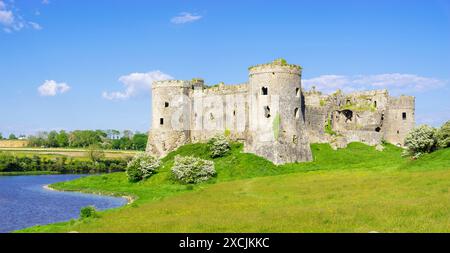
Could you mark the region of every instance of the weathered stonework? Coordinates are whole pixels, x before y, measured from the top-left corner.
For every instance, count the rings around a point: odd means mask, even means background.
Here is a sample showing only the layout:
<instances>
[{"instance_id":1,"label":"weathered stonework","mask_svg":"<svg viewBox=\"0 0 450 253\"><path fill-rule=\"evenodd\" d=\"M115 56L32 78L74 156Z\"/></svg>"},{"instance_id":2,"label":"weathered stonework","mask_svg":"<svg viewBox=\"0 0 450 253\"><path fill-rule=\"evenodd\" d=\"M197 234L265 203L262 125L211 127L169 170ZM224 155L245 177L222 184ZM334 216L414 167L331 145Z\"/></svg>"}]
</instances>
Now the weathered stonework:
<instances>
[{"instance_id":1,"label":"weathered stonework","mask_svg":"<svg viewBox=\"0 0 450 253\"><path fill-rule=\"evenodd\" d=\"M270 160L276 164L299 162L313 160L309 144L329 142L333 148L344 148L349 142L358 141L377 146L383 140L402 146L405 135L414 127L414 98L403 96L399 98L389 97L387 90L359 92L344 94L339 91L328 96L314 90L303 92L301 84L302 68L297 65L287 64L285 60L277 60L271 63L258 65L249 68L249 83L234 85L217 84L211 87L205 86L203 79L196 78L189 81L171 80L154 82L152 89L152 130L150 131L147 151L160 157L187 143L207 141L216 134L225 134L230 138L244 143L244 151L257 154Z\"/></svg>"}]
</instances>

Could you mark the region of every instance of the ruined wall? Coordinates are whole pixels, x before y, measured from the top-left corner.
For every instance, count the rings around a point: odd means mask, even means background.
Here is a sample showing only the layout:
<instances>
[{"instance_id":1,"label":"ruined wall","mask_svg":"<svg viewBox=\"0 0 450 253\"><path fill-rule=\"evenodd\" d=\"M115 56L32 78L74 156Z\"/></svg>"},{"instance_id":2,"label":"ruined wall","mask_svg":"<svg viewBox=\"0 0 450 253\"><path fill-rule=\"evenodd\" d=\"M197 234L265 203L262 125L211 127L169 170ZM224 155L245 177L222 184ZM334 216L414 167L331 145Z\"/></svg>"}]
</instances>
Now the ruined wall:
<instances>
[{"instance_id":1,"label":"ruined wall","mask_svg":"<svg viewBox=\"0 0 450 253\"><path fill-rule=\"evenodd\" d=\"M322 93L314 91L304 92L303 91L305 103L305 127L307 131L307 135L310 143L324 143L329 141L328 137L325 133L325 126L329 117L331 111L332 111L330 103L327 100L329 95L323 95Z\"/></svg>"},{"instance_id":2,"label":"ruined wall","mask_svg":"<svg viewBox=\"0 0 450 253\"><path fill-rule=\"evenodd\" d=\"M414 97L402 96L398 98L389 97L387 90L362 91L345 94L341 90L329 95L322 94L314 89L307 92L302 91L300 66L288 64L283 60L277 60L271 63L258 65L249 68L249 83L234 85L219 84L212 87L205 86L204 81L198 78L188 81L174 80L158 81L153 83L152 92L152 126L147 147L147 151L159 157L163 156L184 144L192 142L204 142L218 134L225 134L233 140L245 142L244 151L257 154L278 164L312 160L309 143L329 143L335 148L345 147L347 143L357 141L372 145L380 144L384 140L401 146L406 135L414 126L415 119L414 112Z\"/></svg>"},{"instance_id":3,"label":"ruined wall","mask_svg":"<svg viewBox=\"0 0 450 253\"><path fill-rule=\"evenodd\" d=\"M192 119L191 126L191 138L193 142L204 142L216 135L227 133L231 139L237 141L246 139L246 130L248 127L248 104L247 97L248 87L246 83L237 85L227 85L221 84L215 87L211 87L205 88L203 87L192 90L191 95L193 109L191 115Z\"/></svg>"},{"instance_id":4,"label":"ruined wall","mask_svg":"<svg viewBox=\"0 0 450 253\"><path fill-rule=\"evenodd\" d=\"M415 124L415 98L411 96L401 96L397 98L391 97L390 96L388 109L385 115L386 121L386 129L384 132L384 139L389 142L398 145L404 145L404 139L408 133L410 131L414 128Z\"/></svg>"}]
</instances>

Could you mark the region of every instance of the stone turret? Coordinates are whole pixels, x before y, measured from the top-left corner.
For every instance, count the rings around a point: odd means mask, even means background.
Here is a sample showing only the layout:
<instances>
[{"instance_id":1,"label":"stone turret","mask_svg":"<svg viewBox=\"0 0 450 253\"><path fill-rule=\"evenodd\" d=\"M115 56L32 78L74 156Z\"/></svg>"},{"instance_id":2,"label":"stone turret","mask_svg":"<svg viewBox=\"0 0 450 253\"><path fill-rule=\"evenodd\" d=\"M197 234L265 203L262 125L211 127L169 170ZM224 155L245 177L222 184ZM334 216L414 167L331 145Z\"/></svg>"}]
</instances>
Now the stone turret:
<instances>
[{"instance_id":1,"label":"stone turret","mask_svg":"<svg viewBox=\"0 0 450 253\"><path fill-rule=\"evenodd\" d=\"M249 68L249 133L247 137L245 148L247 152L251 152L267 158L276 164L290 163L311 160L312 156L306 132L304 120L304 113L302 109L301 78L301 66L287 64L285 60L276 60L272 63L259 65Z\"/></svg>"},{"instance_id":2,"label":"stone turret","mask_svg":"<svg viewBox=\"0 0 450 253\"><path fill-rule=\"evenodd\" d=\"M153 83L152 90L152 108L153 112L152 119L152 128L149 134L149 139L147 147L148 152L156 156L161 157L165 155L169 152L190 141L190 135L189 131L190 127L190 107L189 94L191 87L191 81L175 80L166 80L164 81L157 81Z\"/></svg>"}]
</instances>

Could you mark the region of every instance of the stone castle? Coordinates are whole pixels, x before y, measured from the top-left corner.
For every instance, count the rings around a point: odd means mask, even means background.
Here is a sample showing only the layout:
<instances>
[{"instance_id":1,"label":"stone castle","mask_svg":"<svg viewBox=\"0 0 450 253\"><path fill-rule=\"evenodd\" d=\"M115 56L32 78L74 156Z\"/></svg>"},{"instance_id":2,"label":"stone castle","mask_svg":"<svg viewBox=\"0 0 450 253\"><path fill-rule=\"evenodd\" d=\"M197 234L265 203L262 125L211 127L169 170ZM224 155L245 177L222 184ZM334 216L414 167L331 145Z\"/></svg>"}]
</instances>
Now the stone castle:
<instances>
[{"instance_id":1,"label":"stone castle","mask_svg":"<svg viewBox=\"0 0 450 253\"><path fill-rule=\"evenodd\" d=\"M212 86L206 86L203 80L198 78L187 81L179 80L154 81L152 89L152 128L149 134L147 151L154 155L161 157L187 143L204 142L218 134L225 134L230 138L244 143L244 151L261 156L277 164L299 162L313 160L309 143L329 143L334 148L344 148L348 143L357 141L382 148L380 144L384 141L401 146L406 135L414 126L415 98L410 96L390 97L387 90L366 91L344 94L340 90L328 96L313 89L309 91L303 91L301 84L302 67L288 63L283 58L267 64L257 65L249 68L249 78L247 83L232 85L219 84Z\"/></svg>"}]
</instances>

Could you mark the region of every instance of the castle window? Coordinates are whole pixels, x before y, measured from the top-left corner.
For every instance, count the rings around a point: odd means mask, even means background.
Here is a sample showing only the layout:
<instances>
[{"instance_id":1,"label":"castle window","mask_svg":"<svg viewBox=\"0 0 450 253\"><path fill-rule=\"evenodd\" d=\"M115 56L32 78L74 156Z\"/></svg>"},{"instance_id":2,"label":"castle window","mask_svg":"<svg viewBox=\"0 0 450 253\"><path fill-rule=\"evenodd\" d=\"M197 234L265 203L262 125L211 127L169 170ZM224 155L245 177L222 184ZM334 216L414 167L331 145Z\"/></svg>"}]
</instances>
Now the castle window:
<instances>
[{"instance_id":1,"label":"castle window","mask_svg":"<svg viewBox=\"0 0 450 253\"><path fill-rule=\"evenodd\" d=\"M381 128L380 127L376 127L375 130L376 132L380 132Z\"/></svg>"},{"instance_id":2,"label":"castle window","mask_svg":"<svg viewBox=\"0 0 450 253\"><path fill-rule=\"evenodd\" d=\"M298 139L297 135L293 135L293 143L296 144L298 143Z\"/></svg>"},{"instance_id":3,"label":"castle window","mask_svg":"<svg viewBox=\"0 0 450 253\"><path fill-rule=\"evenodd\" d=\"M268 87L262 87L262 93L260 94L264 95L268 95Z\"/></svg>"},{"instance_id":4,"label":"castle window","mask_svg":"<svg viewBox=\"0 0 450 253\"><path fill-rule=\"evenodd\" d=\"M160 125L163 125L164 123L164 118L160 118Z\"/></svg>"},{"instance_id":5,"label":"castle window","mask_svg":"<svg viewBox=\"0 0 450 253\"><path fill-rule=\"evenodd\" d=\"M397 130L397 134L399 134L399 130Z\"/></svg>"},{"instance_id":6,"label":"castle window","mask_svg":"<svg viewBox=\"0 0 450 253\"><path fill-rule=\"evenodd\" d=\"M402 119L405 120L406 120L406 112L403 112L402 115Z\"/></svg>"},{"instance_id":7,"label":"castle window","mask_svg":"<svg viewBox=\"0 0 450 253\"><path fill-rule=\"evenodd\" d=\"M299 118L299 108L295 108L294 113L295 118Z\"/></svg>"},{"instance_id":8,"label":"castle window","mask_svg":"<svg viewBox=\"0 0 450 253\"><path fill-rule=\"evenodd\" d=\"M266 118L270 118L271 114L270 116L270 110L269 106L265 106L264 109L264 113Z\"/></svg>"},{"instance_id":9,"label":"castle window","mask_svg":"<svg viewBox=\"0 0 450 253\"><path fill-rule=\"evenodd\" d=\"M169 102L165 102L164 105L166 108L169 107Z\"/></svg>"},{"instance_id":10,"label":"castle window","mask_svg":"<svg viewBox=\"0 0 450 253\"><path fill-rule=\"evenodd\" d=\"M214 120L215 119L213 114L211 112L210 114L210 120Z\"/></svg>"},{"instance_id":11,"label":"castle window","mask_svg":"<svg viewBox=\"0 0 450 253\"><path fill-rule=\"evenodd\" d=\"M296 96L299 97L300 97L300 88L296 88Z\"/></svg>"},{"instance_id":12,"label":"castle window","mask_svg":"<svg viewBox=\"0 0 450 253\"><path fill-rule=\"evenodd\" d=\"M351 100L349 99L347 99L346 102L347 105L351 103Z\"/></svg>"},{"instance_id":13,"label":"castle window","mask_svg":"<svg viewBox=\"0 0 450 253\"><path fill-rule=\"evenodd\" d=\"M374 101L374 107L377 108L377 101Z\"/></svg>"},{"instance_id":14,"label":"castle window","mask_svg":"<svg viewBox=\"0 0 450 253\"><path fill-rule=\"evenodd\" d=\"M233 116L236 116L236 112L237 111L233 110Z\"/></svg>"}]
</instances>

